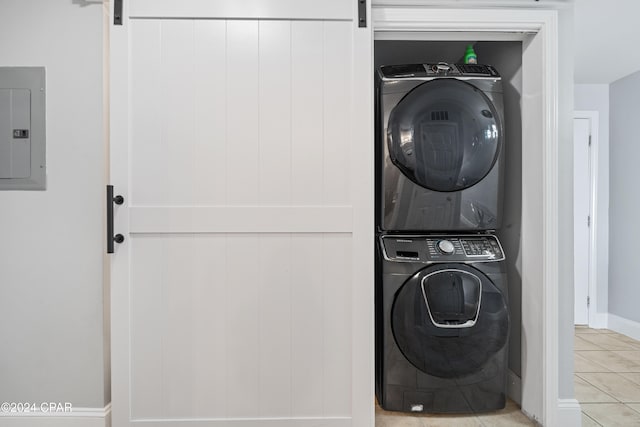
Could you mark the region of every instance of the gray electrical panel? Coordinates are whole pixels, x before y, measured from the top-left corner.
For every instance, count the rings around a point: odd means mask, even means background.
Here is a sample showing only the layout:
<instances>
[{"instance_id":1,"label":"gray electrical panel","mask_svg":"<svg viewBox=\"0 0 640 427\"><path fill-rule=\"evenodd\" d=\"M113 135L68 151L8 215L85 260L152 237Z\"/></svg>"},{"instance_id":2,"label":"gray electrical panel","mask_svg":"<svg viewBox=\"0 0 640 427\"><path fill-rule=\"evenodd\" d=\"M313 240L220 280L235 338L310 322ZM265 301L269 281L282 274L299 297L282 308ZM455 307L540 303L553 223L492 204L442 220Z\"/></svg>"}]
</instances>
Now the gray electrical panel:
<instances>
[{"instance_id":1,"label":"gray electrical panel","mask_svg":"<svg viewBox=\"0 0 640 427\"><path fill-rule=\"evenodd\" d=\"M0 67L0 190L45 190L46 186L45 105L45 67Z\"/></svg>"}]
</instances>

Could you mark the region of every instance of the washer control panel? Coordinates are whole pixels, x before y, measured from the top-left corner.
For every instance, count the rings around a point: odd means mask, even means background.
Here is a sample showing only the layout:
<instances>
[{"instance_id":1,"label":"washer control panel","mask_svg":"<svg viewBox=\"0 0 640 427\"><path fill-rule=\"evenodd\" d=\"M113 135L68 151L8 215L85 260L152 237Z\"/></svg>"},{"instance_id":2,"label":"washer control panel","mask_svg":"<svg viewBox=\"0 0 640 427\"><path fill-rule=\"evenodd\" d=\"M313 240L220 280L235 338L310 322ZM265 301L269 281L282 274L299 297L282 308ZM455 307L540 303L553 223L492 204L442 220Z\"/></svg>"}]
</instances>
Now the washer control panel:
<instances>
[{"instance_id":1,"label":"washer control panel","mask_svg":"<svg viewBox=\"0 0 640 427\"><path fill-rule=\"evenodd\" d=\"M386 235L380 238L384 256L387 260L403 262L422 262L426 263L447 262L483 262L500 261L505 259L503 250L497 237L493 235L450 235L408 236Z\"/></svg>"}]
</instances>

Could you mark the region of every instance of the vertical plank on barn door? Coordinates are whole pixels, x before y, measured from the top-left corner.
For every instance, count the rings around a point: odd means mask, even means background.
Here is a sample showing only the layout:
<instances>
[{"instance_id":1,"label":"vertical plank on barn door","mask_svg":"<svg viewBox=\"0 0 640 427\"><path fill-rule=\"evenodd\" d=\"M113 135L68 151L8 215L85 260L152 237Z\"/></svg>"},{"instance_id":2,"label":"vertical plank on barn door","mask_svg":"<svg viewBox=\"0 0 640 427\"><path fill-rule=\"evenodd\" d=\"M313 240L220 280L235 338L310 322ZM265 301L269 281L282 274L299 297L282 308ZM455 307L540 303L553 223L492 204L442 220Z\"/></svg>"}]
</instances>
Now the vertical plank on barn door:
<instances>
[{"instance_id":1,"label":"vertical plank on barn door","mask_svg":"<svg viewBox=\"0 0 640 427\"><path fill-rule=\"evenodd\" d=\"M194 25L194 79L196 83L195 94L195 134L194 185L196 193L195 203L205 205L225 205L227 201L228 166L227 161L227 90L226 86L227 76L227 39L226 34L227 24L226 20L195 20Z\"/></svg>"},{"instance_id":2,"label":"vertical plank on barn door","mask_svg":"<svg viewBox=\"0 0 640 427\"><path fill-rule=\"evenodd\" d=\"M344 22L325 22L323 26L323 100L322 104L323 124L323 159L322 200L325 205L350 205L352 194L350 148L352 144L350 122L352 103L349 87L352 77L351 61L352 47L350 42L351 24ZM327 233L323 235L323 318L323 413L334 415L349 415L351 410L351 328L344 327L351 322L351 305L352 273L351 264L352 238L351 234Z\"/></svg>"},{"instance_id":3,"label":"vertical plank on barn door","mask_svg":"<svg viewBox=\"0 0 640 427\"><path fill-rule=\"evenodd\" d=\"M259 21L259 68L257 72L259 76L259 206L291 206L291 86L290 81L291 59L291 23L287 21ZM261 417L288 417L292 416L291 329L291 285L291 235L287 233L261 234L258 250L260 254L258 279L260 288L260 389L259 412Z\"/></svg>"},{"instance_id":4,"label":"vertical plank on barn door","mask_svg":"<svg viewBox=\"0 0 640 427\"><path fill-rule=\"evenodd\" d=\"M323 44L324 24L320 22L292 21L291 26L292 146L292 205L322 205L323 150L323 97L321 84L323 76ZM292 237L292 387L294 416L305 417L321 416L323 408L323 389L322 354L323 342L322 319L323 303L322 236L315 234L297 234Z\"/></svg>"},{"instance_id":5,"label":"vertical plank on barn door","mask_svg":"<svg viewBox=\"0 0 640 427\"><path fill-rule=\"evenodd\" d=\"M259 60L258 21L228 20L227 25L227 78L226 82L227 92L227 167L228 175L227 200L230 205L256 205L258 201L259 176Z\"/></svg>"},{"instance_id":6,"label":"vertical plank on barn door","mask_svg":"<svg viewBox=\"0 0 640 427\"><path fill-rule=\"evenodd\" d=\"M218 418L225 416L227 403L226 373L227 369L227 337L230 332L226 320L226 304L228 288L227 283L227 235L221 234L213 234L197 235L192 238L192 247L189 252L193 259L193 279L194 289L191 309L193 313L191 326L195 343L194 352L189 362L192 366L193 379L193 412L194 416Z\"/></svg>"},{"instance_id":7,"label":"vertical plank on barn door","mask_svg":"<svg viewBox=\"0 0 640 427\"><path fill-rule=\"evenodd\" d=\"M159 326L163 332L162 347L162 408L165 416L172 417L185 417L193 414L194 390L193 385L196 374L194 370L191 356L195 354L196 347L195 342L198 337L193 334L194 314L193 306L194 289L197 285L194 281L193 235L174 235L164 237L165 251L161 264L164 271L164 276L161 284L162 302L161 309L163 315Z\"/></svg>"},{"instance_id":8,"label":"vertical plank on barn door","mask_svg":"<svg viewBox=\"0 0 640 427\"><path fill-rule=\"evenodd\" d=\"M131 22L131 95L130 117L131 127L130 166L131 174L131 187L129 191L129 202L141 206L157 204L164 201L163 196L168 186L168 176L166 172L168 161L167 153L163 143L161 124L163 120L162 101L163 95L160 89L162 85L162 21L153 20Z\"/></svg>"},{"instance_id":9,"label":"vertical plank on barn door","mask_svg":"<svg viewBox=\"0 0 640 427\"><path fill-rule=\"evenodd\" d=\"M257 278L259 282L260 320L260 340L259 411L260 417L290 417L292 413L292 289L293 282L291 275L292 263L291 256L291 234L277 234L261 235L258 249L260 254L259 271Z\"/></svg>"},{"instance_id":10,"label":"vertical plank on barn door","mask_svg":"<svg viewBox=\"0 0 640 427\"><path fill-rule=\"evenodd\" d=\"M135 285L130 289L131 306L136 307L136 311L132 312L130 324L131 348L131 413L133 418L142 418L156 416L162 412L162 330L158 326L162 321L162 293L164 273L164 269L155 267L157 260L165 258L164 254L165 246L162 238L157 236L132 241L132 253L136 263L132 265L131 274L131 280Z\"/></svg>"},{"instance_id":11,"label":"vertical plank on barn door","mask_svg":"<svg viewBox=\"0 0 640 427\"><path fill-rule=\"evenodd\" d=\"M323 235L322 250L323 291L322 295L323 301L322 313L323 347L322 361L323 365L323 414L335 416L349 416L351 409L351 389L352 383L350 374L352 369L352 328L346 327L351 321L351 312L352 300L350 283L352 275L352 249L353 245L351 235L346 233L327 233Z\"/></svg>"},{"instance_id":12,"label":"vertical plank on barn door","mask_svg":"<svg viewBox=\"0 0 640 427\"><path fill-rule=\"evenodd\" d=\"M323 84L323 44L324 24L320 22L295 21L291 23L292 67L291 71L292 97L292 193L293 205L321 205L322 200L323 154Z\"/></svg>"},{"instance_id":13,"label":"vertical plank on barn door","mask_svg":"<svg viewBox=\"0 0 640 427\"><path fill-rule=\"evenodd\" d=\"M227 247L230 236L224 233L209 233L195 236L194 248L191 254L196 260L197 272L194 278L197 288L194 303L194 328L198 341L198 349L193 356L196 378L194 386L196 392L193 415L199 417L226 418L229 399L227 383L230 358L228 347L231 332L228 321L227 310L230 290L228 277L230 273ZM194 105L195 124L194 135L195 153L192 184L195 192L194 205L208 205L219 206L227 204L228 195L227 130L227 22L223 20L194 20L194 80L195 84Z\"/></svg>"},{"instance_id":14,"label":"vertical plank on barn door","mask_svg":"<svg viewBox=\"0 0 640 427\"><path fill-rule=\"evenodd\" d=\"M291 23L286 21L259 21L259 96L260 100L259 117L259 147L260 161L259 180L260 206L276 205L291 206L291 114Z\"/></svg>"},{"instance_id":15,"label":"vertical plank on barn door","mask_svg":"<svg viewBox=\"0 0 640 427\"><path fill-rule=\"evenodd\" d=\"M351 129L351 110L353 105L349 89L353 73L350 58L352 54L352 46L349 35L352 31L350 22L325 22L324 26L323 43L323 85L322 89L323 93L322 111L323 121L323 193L322 197L325 205L350 205L352 185L350 177L352 160L350 155L353 142L353 133Z\"/></svg>"},{"instance_id":16,"label":"vertical plank on barn door","mask_svg":"<svg viewBox=\"0 0 640 427\"><path fill-rule=\"evenodd\" d=\"M260 328L259 319L260 309L259 268L261 255L259 251L259 237L254 234L234 234L227 237L227 273L226 277L227 297L224 308L218 304L218 309L226 310L226 325L234 331L226 336L227 363L226 376L227 398L227 407L226 416L232 418L258 417L260 396L259 391L260 369Z\"/></svg>"},{"instance_id":17,"label":"vertical plank on barn door","mask_svg":"<svg viewBox=\"0 0 640 427\"><path fill-rule=\"evenodd\" d=\"M194 77L194 22L190 20L166 20L162 22L161 63L161 71L162 77L160 93L163 114L160 123L155 124L162 128L162 145L165 149L166 167L162 172L168 179L162 203L174 206L193 205L195 188L193 178L193 168L196 155L195 148L195 124L194 116L195 94L197 87ZM152 162L153 158L146 161Z\"/></svg>"},{"instance_id":18,"label":"vertical plank on barn door","mask_svg":"<svg viewBox=\"0 0 640 427\"><path fill-rule=\"evenodd\" d=\"M259 21L230 20L226 22L227 92L227 131L226 135L227 157L227 203L232 206L256 205L259 199ZM259 417L259 412L260 346L259 323L260 304L259 297L259 267L260 257L258 236L254 234L229 234L227 252L227 325L233 325L234 333L227 336L227 417Z\"/></svg>"},{"instance_id":19,"label":"vertical plank on barn door","mask_svg":"<svg viewBox=\"0 0 640 427\"><path fill-rule=\"evenodd\" d=\"M323 415L323 323L322 319L323 309L323 277L325 273L323 269L323 251L321 234L313 234L300 233L292 235L291 254L292 316L291 320L292 336L292 397L293 417L317 417Z\"/></svg>"}]
</instances>

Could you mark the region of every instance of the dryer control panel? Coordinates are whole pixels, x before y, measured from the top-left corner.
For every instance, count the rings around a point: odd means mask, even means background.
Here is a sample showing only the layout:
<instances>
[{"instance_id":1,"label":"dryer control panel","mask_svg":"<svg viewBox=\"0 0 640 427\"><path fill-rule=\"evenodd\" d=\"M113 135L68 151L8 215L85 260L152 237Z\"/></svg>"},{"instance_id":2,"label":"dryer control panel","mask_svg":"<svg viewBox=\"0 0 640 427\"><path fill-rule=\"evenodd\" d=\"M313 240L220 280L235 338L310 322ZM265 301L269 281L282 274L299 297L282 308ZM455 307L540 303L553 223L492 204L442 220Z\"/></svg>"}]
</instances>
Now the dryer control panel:
<instances>
[{"instance_id":1,"label":"dryer control panel","mask_svg":"<svg viewBox=\"0 0 640 427\"><path fill-rule=\"evenodd\" d=\"M450 64L442 62L433 64L412 64L390 65L380 67L381 79L417 78L434 77L447 77L445 76L458 77L489 78L500 78L499 74L493 66L480 64Z\"/></svg>"},{"instance_id":2,"label":"dryer control panel","mask_svg":"<svg viewBox=\"0 0 640 427\"><path fill-rule=\"evenodd\" d=\"M505 259L503 250L497 237L493 235L442 235L414 236L387 235L379 237L385 259L392 261L432 263L443 262L484 262L501 261Z\"/></svg>"}]
</instances>

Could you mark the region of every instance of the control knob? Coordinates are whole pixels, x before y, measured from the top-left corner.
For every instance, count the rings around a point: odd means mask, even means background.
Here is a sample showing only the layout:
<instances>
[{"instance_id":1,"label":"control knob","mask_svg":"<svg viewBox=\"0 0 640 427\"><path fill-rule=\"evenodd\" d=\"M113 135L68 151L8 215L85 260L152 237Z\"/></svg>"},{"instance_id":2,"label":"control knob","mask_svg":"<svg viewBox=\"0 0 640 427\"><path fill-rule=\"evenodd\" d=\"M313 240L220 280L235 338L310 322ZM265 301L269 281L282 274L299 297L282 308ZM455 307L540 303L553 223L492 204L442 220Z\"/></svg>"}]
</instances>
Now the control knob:
<instances>
[{"instance_id":1,"label":"control knob","mask_svg":"<svg viewBox=\"0 0 640 427\"><path fill-rule=\"evenodd\" d=\"M455 250L455 248L452 242L448 240L442 240L438 242L438 248L442 253L447 254L453 254Z\"/></svg>"},{"instance_id":2,"label":"control knob","mask_svg":"<svg viewBox=\"0 0 640 427\"><path fill-rule=\"evenodd\" d=\"M437 64L433 65L432 70L437 73L441 72L446 74L446 73L450 71L452 67L448 64L444 62L440 62Z\"/></svg>"}]
</instances>

